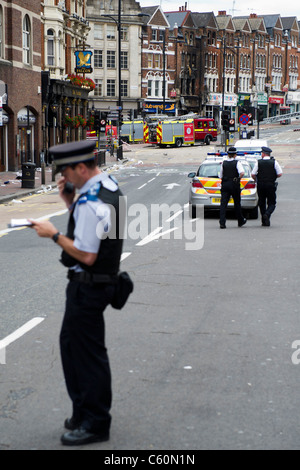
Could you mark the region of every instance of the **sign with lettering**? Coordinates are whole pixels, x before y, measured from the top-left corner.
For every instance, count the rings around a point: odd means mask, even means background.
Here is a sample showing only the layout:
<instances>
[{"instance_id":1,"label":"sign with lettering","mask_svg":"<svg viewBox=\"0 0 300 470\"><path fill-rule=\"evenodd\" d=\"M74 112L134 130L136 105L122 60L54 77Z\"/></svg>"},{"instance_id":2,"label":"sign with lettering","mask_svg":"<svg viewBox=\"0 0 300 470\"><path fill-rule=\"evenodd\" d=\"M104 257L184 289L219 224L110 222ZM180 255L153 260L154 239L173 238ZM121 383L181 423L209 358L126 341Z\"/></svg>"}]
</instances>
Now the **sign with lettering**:
<instances>
[{"instance_id":1,"label":"sign with lettering","mask_svg":"<svg viewBox=\"0 0 300 470\"><path fill-rule=\"evenodd\" d=\"M145 102L144 103L144 111L148 113L155 113L159 114L163 112L163 102L157 102L147 101ZM176 108L176 103L174 102L166 102L165 105L165 112L175 114Z\"/></svg>"},{"instance_id":2,"label":"sign with lettering","mask_svg":"<svg viewBox=\"0 0 300 470\"><path fill-rule=\"evenodd\" d=\"M91 60L93 53L92 51L75 51L76 64L75 71L77 73L92 73L93 71L91 64Z\"/></svg>"}]
</instances>

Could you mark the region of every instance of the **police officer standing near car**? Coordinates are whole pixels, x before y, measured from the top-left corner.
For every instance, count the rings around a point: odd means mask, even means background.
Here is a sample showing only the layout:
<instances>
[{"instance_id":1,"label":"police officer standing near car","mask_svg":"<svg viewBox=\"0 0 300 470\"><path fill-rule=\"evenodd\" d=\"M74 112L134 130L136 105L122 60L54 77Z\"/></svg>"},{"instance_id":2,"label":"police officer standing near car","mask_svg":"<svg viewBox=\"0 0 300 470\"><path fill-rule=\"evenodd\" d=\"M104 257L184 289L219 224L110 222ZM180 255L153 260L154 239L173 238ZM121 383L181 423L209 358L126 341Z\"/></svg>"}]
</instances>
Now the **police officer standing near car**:
<instances>
[{"instance_id":1,"label":"police officer standing near car","mask_svg":"<svg viewBox=\"0 0 300 470\"><path fill-rule=\"evenodd\" d=\"M228 154L228 159L224 160L221 169L220 177L222 181L221 190L220 222L220 229L226 229L226 212L229 201L231 197L233 198L235 211L238 222L238 226L241 227L247 222L243 215L241 207L241 197L240 180L244 175L244 169L241 162L236 157L237 151L235 147L230 147L227 152Z\"/></svg>"},{"instance_id":2,"label":"police officer standing near car","mask_svg":"<svg viewBox=\"0 0 300 470\"><path fill-rule=\"evenodd\" d=\"M278 162L271 156L272 150L267 147L262 147L262 158L257 161L252 171L252 176L257 182L258 199L259 198L258 204L260 209L262 221L262 226L270 226L270 218L276 207L276 194L277 186L276 179L282 176L282 170Z\"/></svg>"},{"instance_id":3,"label":"police officer standing near car","mask_svg":"<svg viewBox=\"0 0 300 470\"><path fill-rule=\"evenodd\" d=\"M110 366L105 343L105 329L103 313L114 297L116 287L115 278L119 269L123 235L119 214L121 193L116 181L98 168L94 155L95 141L80 141L56 146L49 149L57 168L63 174L58 183L61 198L65 201L70 213L67 235L61 234L50 221L31 221L35 230L40 237L50 238L63 249L61 262L68 268L68 280L66 306L60 337L61 356L67 389L73 404L73 416L65 420L65 428L69 431L62 435L61 440L64 445L72 446L105 441L109 439L111 419L110 411L112 399ZM66 191L69 184L74 184L74 189ZM75 187L79 192L79 196L75 201ZM110 213L115 211L115 217Z\"/></svg>"}]
</instances>

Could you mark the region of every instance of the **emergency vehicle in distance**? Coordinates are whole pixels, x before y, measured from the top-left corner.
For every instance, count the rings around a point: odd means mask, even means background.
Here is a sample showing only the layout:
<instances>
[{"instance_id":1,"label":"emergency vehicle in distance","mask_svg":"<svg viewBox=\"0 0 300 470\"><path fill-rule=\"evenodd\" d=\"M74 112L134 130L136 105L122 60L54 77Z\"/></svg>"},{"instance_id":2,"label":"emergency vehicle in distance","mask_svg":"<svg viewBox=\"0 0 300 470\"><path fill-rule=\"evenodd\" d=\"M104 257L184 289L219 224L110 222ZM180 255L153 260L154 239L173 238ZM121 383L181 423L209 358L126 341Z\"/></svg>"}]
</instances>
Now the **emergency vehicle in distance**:
<instances>
[{"instance_id":1,"label":"emergency vehicle in distance","mask_svg":"<svg viewBox=\"0 0 300 470\"><path fill-rule=\"evenodd\" d=\"M129 143L141 142L160 145L162 147L171 146L180 147L183 145L193 145L197 142L201 142L208 145L212 142L217 141L217 128L213 118L199 117L195 117L187 118L186 116L176 119L161 119L157 122L148 122L141 120L127 121L123 122L121 130L121 137L124 142ZM111 136L117 138L117 127L111 124L107 124L105 132L106 137Z\"/></svg>"},{"instance_id":2,"label":"emergency vehicle in distance","mask_svg":"<svg viewBox=\"0 0 300 470\"><path fill-rule=\"evenodd\" d=\"M167 120L159 122L156 129L157 143L162 147L169 145L179 147L183 145L193 145L197 142L202 142L208 145L213 141L213 142L217 141L217 130L215 122L213 118L209 118L197 117L198 118L193 118L181 120Z\"/></svg>"}]
</instances>

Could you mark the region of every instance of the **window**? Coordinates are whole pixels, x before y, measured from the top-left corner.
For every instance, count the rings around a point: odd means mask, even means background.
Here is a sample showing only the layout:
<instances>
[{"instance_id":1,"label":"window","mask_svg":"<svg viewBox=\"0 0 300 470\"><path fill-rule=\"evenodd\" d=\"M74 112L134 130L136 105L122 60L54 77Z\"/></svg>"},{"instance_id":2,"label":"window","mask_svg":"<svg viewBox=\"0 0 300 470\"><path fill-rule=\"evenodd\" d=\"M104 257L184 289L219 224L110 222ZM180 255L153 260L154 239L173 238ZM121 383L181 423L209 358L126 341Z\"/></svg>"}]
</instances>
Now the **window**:
<instances>
[{"instance_id":1,"label":"window","mask_svg":"<svg viewBox=\"0 0 300 470\"><path fill-rule=\"evenodd\" d=\"M103 25L95 24L94 29L94 39L97 40L103 40L104 36L103 38Z\"/></svg>"},{"instance_id":2,"label":"window","mask_svg":"<svg viewBox=\"0 0 300 470\"><path fill-rule=\"evenodd\" d=\"M103 96L103 80L97 79L95 79L95 83L96 87L94 91L94 96L101 96L99 97Z\"/></svg>"},{"instance_id":3,"label":"window","mask_svg":"<svg viewBox=\"0 0 300 470\"><path fill-rule=\"evenodd\" d=\"M94 67L97 68L102 68L103 66L103 51L101 50L95 50L94 53Z\"/></svg>"},{"instance_id":4,"label":"window","mask_svg":"<svg viewBox=\"0 0 300 470\"><path fill-rule=\"evenodd\" d=\"M121 51L121 69L128 69L128 52L125 52Z\"/></svg>"},{"instance_id":5,"label":"window","mask_svg":"<svg viewBox=\"0 0 300 470\"><path fill-rule=\"evenodd\" d=\"M154 68L160 68L160 55L156 54L155 53L154 60Z\"/></svg>"},{"instance_id":6,"label":"window","mask_svg":"<svg viewBox=\"0 0 300 470\"><path fill-rule=\"evenodd\" d=\"M48 66L54 66L55 64L55 50L54 35L54 31L50 29L48 29L47 34L47 62Z\"/></svg>"},{"instance_id":7,"label":"window","mask_svg":"<svg viewBox=\"0 0 300 470\"><path fill-rule=\"evenodd\" d=\"M112 25L107 25L107 39L114 39L116 38L115 27Z\"/></svg>"},{"instance_id":8,"label":"window","mask_svg":"<svg viewBox=\"0 0 300 470\"><path fill-rule=\"evenodd\" d=\"M124 41L128 41L128 27L126 26L121 26L121 40Z\"/></svg>"},{"instance_id":9,"label":"window","mask_svg":"<svg viewBox=\"0 0 300 470\"><path fill-rule=\"evenodd\" d=\"M152 69L153 67L153 56L152 54L148 54L148 69Z\"/></svg>"},{"instance_id":10,"label":"window","mask_svg":"<svg viewBox=\"0 0 300 470\"><path fill-rule=\"evenodd\" d=\"M23 24L23 62L28 65L30 65L30 52L31 38L31 34L30 21L28 16L27 15L24 17Z\"/></svg>"},{"instance_id":11,"label":"window","mask_svg":"<svg viewBox=\"0 0 300 470\"><path fill-rule=\"evenodd\" d=\"M159 91L160 85L159 87L160 83L157 79L155 82L155 97L159 97L160 96Z\"/></svg>"},{"instance_id":12,"label":"window","mask_svg":"<svg viewBox=\"0 0 300 470\"><path fill-rule=\"evenodd\" d=\"M108 81L107 79L107 96L110 97L115 97L116 95L116 87L115 80L113 80L109 79Z\"/></svg>"},{"instance_id":13,"label":"window","mask_svg":"<svg viewBox=\"0 0 300 470\"><path fill-rule=\"evenodd\" d=\"M148 80L147 91L147 95L148 97L152 96L152 80Z\"/></svg>"},{"instance_id":14,"label":"window","mask_svg":"<svg viewBox=\"0 0 300 470\"><path fill-rule=\"evenodd\" d=\"M126 80L121 80L121 96L123 97L127 97L128 95L128 81Z\"/></svg>"},{"instance_id":15,"label":"window","mask_svg":"<svg viewBox=\"0 0 300 470\"><path fill-rule=\"evenodd\" d=\"M115 52L116 51L107 51L107 68L114 68L116 67Z\"/></svg>"}]
</instances>

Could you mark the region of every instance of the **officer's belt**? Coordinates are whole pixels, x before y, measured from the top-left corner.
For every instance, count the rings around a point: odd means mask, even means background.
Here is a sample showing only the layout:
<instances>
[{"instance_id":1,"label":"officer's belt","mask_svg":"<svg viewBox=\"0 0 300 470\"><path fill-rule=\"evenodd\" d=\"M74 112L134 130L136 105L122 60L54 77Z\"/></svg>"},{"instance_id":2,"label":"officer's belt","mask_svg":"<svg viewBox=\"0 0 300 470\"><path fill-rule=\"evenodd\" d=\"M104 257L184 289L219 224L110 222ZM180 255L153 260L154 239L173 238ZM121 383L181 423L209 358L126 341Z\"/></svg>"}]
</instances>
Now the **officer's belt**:
<instances>
[{"instance_id":1,"label":"officer's belt","mask_svg":"<svg viewBox=\"0 0 300 470\"><path fill-rule=\"evenodd\" d=\"M102 284L113 283L117 282L117 275L100 274L90 273L85 271L79 272L74 272L73 270L69 270L67 276L69 280L74 281L90 284Z\"/></svg>"},{"instance_id":2,"label":"officer's belt","mask_svg":"<svg viewBox=\"0 0 300 470\"><path fill-rule=\"evenodd\" d=\"M224 177L221 179L225 182L240 182L240 178L238 177L231 178L225 177Z\"/></svg>"}]
</instances>

